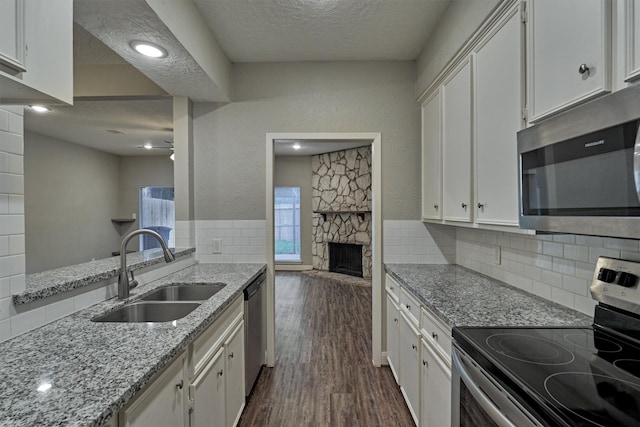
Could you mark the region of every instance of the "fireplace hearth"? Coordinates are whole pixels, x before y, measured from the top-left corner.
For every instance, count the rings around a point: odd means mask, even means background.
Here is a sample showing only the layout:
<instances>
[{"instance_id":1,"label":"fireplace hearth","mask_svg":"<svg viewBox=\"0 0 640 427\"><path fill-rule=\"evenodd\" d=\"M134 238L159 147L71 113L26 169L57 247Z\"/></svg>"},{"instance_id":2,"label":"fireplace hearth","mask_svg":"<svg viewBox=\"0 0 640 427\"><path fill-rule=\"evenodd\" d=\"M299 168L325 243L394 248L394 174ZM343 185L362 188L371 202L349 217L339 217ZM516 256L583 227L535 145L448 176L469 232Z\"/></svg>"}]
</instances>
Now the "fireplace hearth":
<instances>
[{"instance_id":1,"label":"fireplace hearth","mask_svg":"<svg viewBox=\"0 0 640 427\"><path fill-rule=\"evenodd\" d=\"M329 271L339 273L360 277L363 277L362 258L362 245L354 244L348 244L329 242Z\"/></svg>"}]
</instances>

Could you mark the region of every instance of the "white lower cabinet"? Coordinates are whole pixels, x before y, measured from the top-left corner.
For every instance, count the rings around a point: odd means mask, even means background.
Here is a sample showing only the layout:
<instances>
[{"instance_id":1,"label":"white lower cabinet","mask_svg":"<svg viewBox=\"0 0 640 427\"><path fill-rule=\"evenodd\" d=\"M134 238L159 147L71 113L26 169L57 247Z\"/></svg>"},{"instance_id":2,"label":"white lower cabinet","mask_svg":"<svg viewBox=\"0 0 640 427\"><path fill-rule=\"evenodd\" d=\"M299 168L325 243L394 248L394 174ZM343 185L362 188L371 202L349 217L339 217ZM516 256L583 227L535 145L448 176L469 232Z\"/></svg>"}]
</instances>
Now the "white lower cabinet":
<instances>
[{"instance_id":1,"label":"white lower cabinet","mask_svg":"<svg viewBox=\"0 0 640 427\"><path fill-rule=\"evenodd\" d=\"M433 348L432 345L423 339L421 343L421 374L420 379L422 391L420 425L424 427L434 427L449 426L451 423L451 368Z\"/></svg>"},{"instance_id":2,"label":"white lower cabinet","mask_svg":"<svg viewBox=\"0 0 640 427\"><path fill-rule=\"evenodd\" d=\"M420 333L414 326L411 320L401 312L400 341L400 386L405 399L416 425L420 425L419 419L420 403L420 378L419 374L420 354Z\"/></svg>"},{"instance_id":3,"label":"white lower cabinet","mask_svg":"<svg viewBox=\"0 0 640 427\"><path fill-rule=\"evenodd\" d=\"M184 352L154 381L148 386L139 397L122 412L119 425L126 427L141 427L166 425L171 426L181 426L185 424L185 392L184 373L185 357Z\"/></svg>"},{"instance_id":4,"label":"white lower cabinet","mask_svg":"<svg viewBox=\"0 0 640 427\"><path fill-rule=\"evenodd\" d=\"M192 402L192 406L189 414L191 427L215 426L225 426L226 420L224 415L226 410L225 393L225 353L222 347L213 357L198 376L193 380L189 388L189 397Z\"/></svg>"},{"instance_id":5,"label":"white lower cabinet","mask_svg":"<svg viewBox=\"0 0 640 427\"><path fill-rule=\"evenodd\" d=\"M387 294L387 314L386 318L387 332L387 359L392 372L397 382L399 382L399 369L400 363L399 359L400 341L399 329L400 319L400 313L399 308L391 295Z\"/></svg>"},{"instance_id":6,"label":"white lower cabinet","mask_svg":"<svg viewBox=\"0 0 640 427\"><path fill-rule=\"evenodd\" d=\"M117 424L112 421L111 426L142 427L154 426L229 427L237 425L245 405L244 340L243 297L241 294L225 311L220 314L214 323L201 333L176 360L163 371L161 375L150 384L126 407L120 411Z\"/></svg>"}]
</instances>

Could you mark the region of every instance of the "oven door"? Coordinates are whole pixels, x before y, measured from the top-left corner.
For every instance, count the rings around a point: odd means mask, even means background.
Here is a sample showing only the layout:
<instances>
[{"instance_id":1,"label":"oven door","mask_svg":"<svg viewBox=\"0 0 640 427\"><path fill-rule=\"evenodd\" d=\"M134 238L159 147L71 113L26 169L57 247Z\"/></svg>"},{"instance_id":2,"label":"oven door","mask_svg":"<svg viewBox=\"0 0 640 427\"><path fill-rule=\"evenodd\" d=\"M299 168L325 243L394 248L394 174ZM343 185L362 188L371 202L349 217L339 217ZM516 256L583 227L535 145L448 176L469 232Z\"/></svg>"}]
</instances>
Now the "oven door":
<instances>
[{"instance_id":1,"label":"oven door","mask_svg":"<svg viewBox=\"0 0 640 427\"><path fill-rule=\"evenodd\" d=\"M540 427L543 425L537 421L494 380L463 351L454 344L452 351L452 427Z\"/></svg>"}]
</instances>

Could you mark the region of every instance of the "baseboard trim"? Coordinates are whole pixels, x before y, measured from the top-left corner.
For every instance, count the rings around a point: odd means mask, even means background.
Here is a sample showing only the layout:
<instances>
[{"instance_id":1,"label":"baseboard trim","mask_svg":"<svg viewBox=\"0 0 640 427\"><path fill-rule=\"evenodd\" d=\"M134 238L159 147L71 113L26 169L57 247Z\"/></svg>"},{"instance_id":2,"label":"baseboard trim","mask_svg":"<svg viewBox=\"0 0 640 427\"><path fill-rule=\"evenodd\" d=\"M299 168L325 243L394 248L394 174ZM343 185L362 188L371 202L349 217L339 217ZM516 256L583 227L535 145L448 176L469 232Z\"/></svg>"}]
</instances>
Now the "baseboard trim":
<instances>
[{"instance_id":1,"label":"baseboard trim","mask_svg":"<svg viewBox=\"0 0 640 427\"><path fill-rule=\"evenodd\" d=\"M301 271L312 270L313 266L311 265L293 264L275 264L275 270L278 271Z\"/></svg>"}]
</instances>

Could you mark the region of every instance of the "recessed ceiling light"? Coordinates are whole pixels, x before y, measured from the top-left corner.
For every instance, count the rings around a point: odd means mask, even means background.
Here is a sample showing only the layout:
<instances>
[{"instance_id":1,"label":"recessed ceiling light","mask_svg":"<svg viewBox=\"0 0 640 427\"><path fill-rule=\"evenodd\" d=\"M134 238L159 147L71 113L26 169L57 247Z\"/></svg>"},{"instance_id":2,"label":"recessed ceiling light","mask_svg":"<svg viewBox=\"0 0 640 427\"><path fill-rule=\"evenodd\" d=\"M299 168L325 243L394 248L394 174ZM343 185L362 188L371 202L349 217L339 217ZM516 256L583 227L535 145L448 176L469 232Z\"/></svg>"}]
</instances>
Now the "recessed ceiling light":
<instances>
[{"instance_id":1,"label":"recessed ceiling light","mask_svg":"<svg viewBox=\"0 0 640 427\"><path fill-rule=\"evenodd\" d=\"M130 41L130 46L139 53L148 57L157 58L162 58L167 56L167 51L162 47L152 43L144 41Z\"/></svg>"},{"instance_id":2,"label":"recessed ceiling light","mask_svg":"<svg viewBox=\"0 0 640 427\"><path fill-rule=\"evenodd\" d=\"M48 383L45 382L38 386L37 390L40 392L45 392L51 388L52 386L52 384Z\"/></svg>"},{"instance_id":3,"label":"recessed ceiling light","mask_svg":"<svg viewBox=\"0 0 640 427\"><path fill-rule=\"evenodd\" d=\"M39 105L30 105L30 108L36 112L41 113L43 113L51 111L51 109L47 107Z\"/></svg>"},{"instance_id":4,"label":"recessed ceiling light","mask_svg":"<svg viewBox=\"0 0 640 427\"><path fill-rule=\"evenodd\" d=\"M144 148L149 150L153 148L153 145L151 143L147 143L143 145Z\"/></svg>"},{"instance_id":5,"label":"recessed ceiling light","mask_svg":"<svg viewBox=\"0 0 640 427\"><path fill-rule=\"evenodd\" d=\"M301 146L299 143L295 143L292 147L294 148L292 149L298 150L302 147Z\"/></svg>"}]
</instances>

